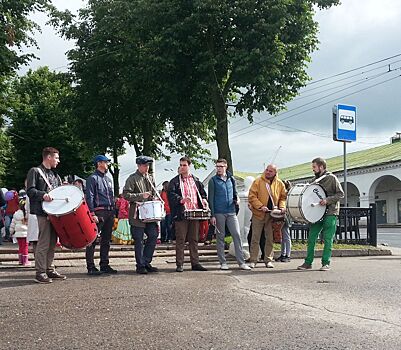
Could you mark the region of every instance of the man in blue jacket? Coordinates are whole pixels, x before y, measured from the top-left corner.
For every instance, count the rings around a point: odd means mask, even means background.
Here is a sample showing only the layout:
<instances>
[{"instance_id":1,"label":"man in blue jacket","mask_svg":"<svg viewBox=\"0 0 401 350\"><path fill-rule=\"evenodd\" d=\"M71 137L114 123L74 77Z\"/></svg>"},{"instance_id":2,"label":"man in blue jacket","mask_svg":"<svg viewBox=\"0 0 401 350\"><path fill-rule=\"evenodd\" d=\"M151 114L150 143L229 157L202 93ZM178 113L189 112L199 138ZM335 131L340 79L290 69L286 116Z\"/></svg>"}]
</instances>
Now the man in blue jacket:
<instances>
[{"instance_id":1,"label":"man in blue jacket","mask_svg":"<svg viewBox=\"0 0 401 350\"><path fill-rule=\"evenodd\" d=\"M103 273L116 274L116 270L110 267L109 262L109 257L110 243L115 212L114 203L113 185L111 179L106 174L108 170L108 163L110 159L103 155L99 155L94 158L94 163L96 167L95 171L86 181L86 200L90 211L96 223L101 236L100 245L100 271L95 267L94 258L94 254L96 243L96 239L91 245L86 248L86 259L88 275L95 276Z\"/></svg>"},{"instance_id":2,"label":"man in blue jacket","mask_svg":"<svg viewBox=\"0 0 401 350\"><path fill-rule=\"evenodd\" d=\"M226 225L231 235L234 243L236 259L241 269L246 270L252 270L249 266L245 264L242 244L238 219L236 215L236 207L238 204L238 198L235 181L231 173L227 172L227 161L221 157L216 163L216 175L211 178L208 185L208 199L212 217L211 224L216 227L217 247L217 252L221 270L229 270L225 256L225 244L224 242Z\"/></svg>"}]
</instances>

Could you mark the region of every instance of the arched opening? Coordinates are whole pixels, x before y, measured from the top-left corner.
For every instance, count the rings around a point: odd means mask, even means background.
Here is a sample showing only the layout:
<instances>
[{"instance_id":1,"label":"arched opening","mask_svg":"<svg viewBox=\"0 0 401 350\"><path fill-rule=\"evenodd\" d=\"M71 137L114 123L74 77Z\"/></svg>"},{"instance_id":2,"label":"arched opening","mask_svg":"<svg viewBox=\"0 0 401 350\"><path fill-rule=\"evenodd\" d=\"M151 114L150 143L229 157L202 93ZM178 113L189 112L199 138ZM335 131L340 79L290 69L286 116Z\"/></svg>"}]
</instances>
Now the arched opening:
<instances>
[{"instance_id":1,"label":"arched opening","mask_svg":"<svg viewBox=\"0 0 401 350\"><path fill-rule=\"evenodd\" d=\"M352 183L347 181L347 191L348 203L348 207L360 207L360 193L356 185ZM340 202L341 207L342 205L343 207L345 202L345 198L344 197ZM344 190L344 184L342 181L341 185Z\"/></svg>"},{"instance_id":2,"label":"arched opening","mask_svg":"<svg viewBox=\"0 0 401 350\"><path fill-rule=\"evenodd\" d=\"M374 202L376 203L376 214L377 224L392 224L401 223L401 180L394 176L390 175L386 175L381 177L380 177L373 182L369 192L370 198L374 198Z\"/></svg>"}]
</instances>

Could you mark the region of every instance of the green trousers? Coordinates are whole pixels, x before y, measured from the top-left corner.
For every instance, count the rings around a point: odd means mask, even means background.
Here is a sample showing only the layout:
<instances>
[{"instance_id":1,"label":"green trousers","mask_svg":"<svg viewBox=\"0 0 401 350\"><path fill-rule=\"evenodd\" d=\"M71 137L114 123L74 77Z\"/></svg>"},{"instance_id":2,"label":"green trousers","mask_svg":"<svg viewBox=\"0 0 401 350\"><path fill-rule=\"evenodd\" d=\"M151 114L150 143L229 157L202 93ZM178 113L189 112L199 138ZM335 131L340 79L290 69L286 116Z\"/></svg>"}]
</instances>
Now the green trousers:
<instances>
[{"instance_id":1,"label":"green trousers","mask_svg":"<svg viewBox=\"0 0 401 350\"><path fill-rule=\"evenodd\" d=\"M314 258L314 252L316 241L321 231L323 234L324 246L322 258L322 265L330 265L330 260L332 251L333 241L334 236L336 231L336 227L337 219L335 215L327 215L322 220L311 225L308 238L307 256L305 260L306 264L312 265Z\"/></svg>"}]
</instances>

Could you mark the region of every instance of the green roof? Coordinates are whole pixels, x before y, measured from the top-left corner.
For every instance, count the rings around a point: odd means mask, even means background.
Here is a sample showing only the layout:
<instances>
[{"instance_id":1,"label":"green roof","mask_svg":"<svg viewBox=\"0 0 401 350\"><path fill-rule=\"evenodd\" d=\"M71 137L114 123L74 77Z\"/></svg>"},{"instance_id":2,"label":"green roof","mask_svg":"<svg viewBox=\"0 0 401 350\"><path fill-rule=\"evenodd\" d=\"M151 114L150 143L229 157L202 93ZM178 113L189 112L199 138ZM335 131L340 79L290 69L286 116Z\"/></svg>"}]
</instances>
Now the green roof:
<instances>
[{"instance_id":1,"label":"green roof","mask_svg":"<svg viewBox=\"0 0 401 350\"><path fill-rule=\"evenodd\" d=\"M347 154L347 170L355 169L372 166L398 161L401 161L401 142L396 142L394 143ZM285 168L279 169L279 175L282 180L293 180L307 178L312 176L311 162L305 163ZM327 163L327 168L332 172L343 171L343 156L338 156L332 158L326 159ZM255 173L235 172L235 175L243 179L248 176L256 177L260 174Z\"/></svg>"}]
</instances>

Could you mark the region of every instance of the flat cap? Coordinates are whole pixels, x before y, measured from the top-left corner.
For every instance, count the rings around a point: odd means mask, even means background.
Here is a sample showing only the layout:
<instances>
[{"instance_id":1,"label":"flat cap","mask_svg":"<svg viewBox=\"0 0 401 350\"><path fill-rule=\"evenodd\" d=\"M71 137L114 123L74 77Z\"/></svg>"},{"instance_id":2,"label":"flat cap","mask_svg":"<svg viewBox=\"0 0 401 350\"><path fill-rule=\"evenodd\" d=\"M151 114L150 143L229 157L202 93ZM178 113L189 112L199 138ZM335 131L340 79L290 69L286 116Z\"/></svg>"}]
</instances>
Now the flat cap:
<instances>
[{"instance_id":1,"label":"flat cap","mask_svg":"<svg viewBox=\"0 0 401 350\"><path fill-rule=\"evenodd\" d=\"M144 164L148 164L153 162L153 158L150 158L152 157L141 155L143 156L138 156L136 159L136 164L140 164L138 165Z\"/></svg>"},{"instance_id":2,"label":"flat cap","mask_svg":"<svg viewBox=\"0 0 401 350\"><path fill-rule=\"evenodd\" d=\"M109 162L112 160L108 158L104 155L97 155L94 159L93 161L96 166L98 162L105 161Z\"/></svg>"}]
</instances>

